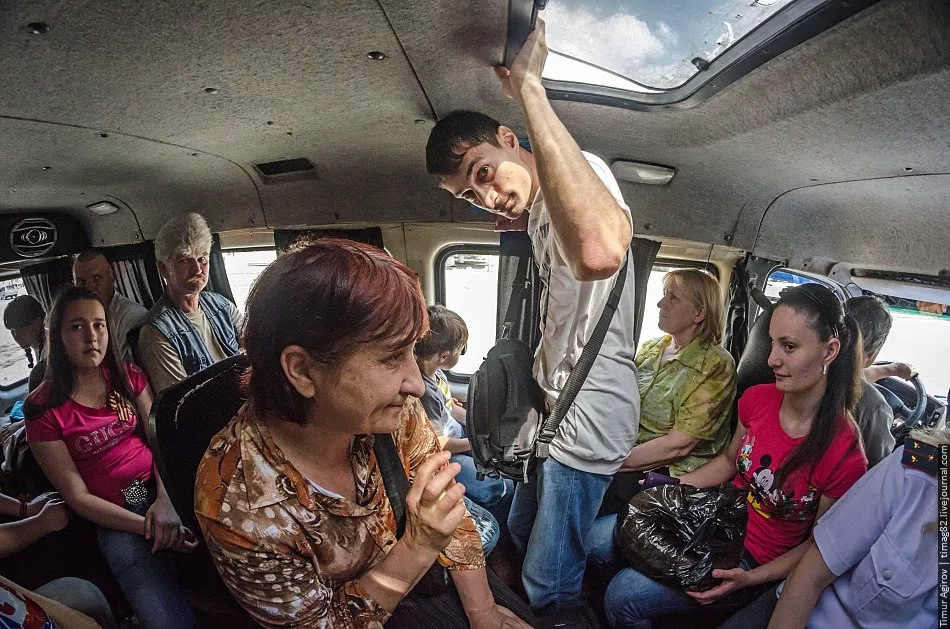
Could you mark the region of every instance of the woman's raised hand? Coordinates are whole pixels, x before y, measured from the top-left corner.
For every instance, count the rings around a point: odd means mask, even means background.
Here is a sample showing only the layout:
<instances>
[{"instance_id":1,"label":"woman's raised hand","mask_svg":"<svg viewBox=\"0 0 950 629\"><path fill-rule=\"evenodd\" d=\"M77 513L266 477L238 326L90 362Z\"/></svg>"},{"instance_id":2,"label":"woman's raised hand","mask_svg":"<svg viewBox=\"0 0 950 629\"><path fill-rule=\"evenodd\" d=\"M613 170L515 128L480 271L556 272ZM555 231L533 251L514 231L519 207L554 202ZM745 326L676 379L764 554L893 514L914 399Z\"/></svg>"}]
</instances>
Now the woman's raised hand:
<instances>
[{"instance_id":1,"label":"woman's raised hand","mask_svg":"<svg viewBox=\"0 0 950 629\"><path fill-rule=\"evenodd\" d=\"M458 464L449 462L450 452L443 451L430 455L416 470L413 484L406 498L406 528L403 540L411 547L437 553L441 552L446 546L464 515L466 510L462 497L466 488L460 483L455 482L454 478L461 468Z\"/></svg>"}]
</instances>

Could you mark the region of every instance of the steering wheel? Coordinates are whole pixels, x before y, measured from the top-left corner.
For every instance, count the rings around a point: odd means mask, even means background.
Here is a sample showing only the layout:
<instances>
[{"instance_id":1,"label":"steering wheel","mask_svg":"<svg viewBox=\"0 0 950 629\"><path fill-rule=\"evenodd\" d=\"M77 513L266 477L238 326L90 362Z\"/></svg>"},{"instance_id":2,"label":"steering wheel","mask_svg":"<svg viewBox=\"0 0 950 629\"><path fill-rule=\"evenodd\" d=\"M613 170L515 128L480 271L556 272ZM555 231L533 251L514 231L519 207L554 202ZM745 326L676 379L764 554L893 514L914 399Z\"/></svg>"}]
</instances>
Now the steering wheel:
<instances>
[{"instance_id":1,"label":"steering wheel","mask_svg":"<svg viewBox=\"0 0 950 629\"><path fill-rule=\"evenodd\" d=\"M928 396L925 388L919 376L915 376L908 381L915 386L916 400L914 408L908 408L897 395L885 387L875 383L874 385L883 396L894 412L895 421L890 431L896 436L909 430L918 427L926 413Z\"/></svg>"}]
</instances>

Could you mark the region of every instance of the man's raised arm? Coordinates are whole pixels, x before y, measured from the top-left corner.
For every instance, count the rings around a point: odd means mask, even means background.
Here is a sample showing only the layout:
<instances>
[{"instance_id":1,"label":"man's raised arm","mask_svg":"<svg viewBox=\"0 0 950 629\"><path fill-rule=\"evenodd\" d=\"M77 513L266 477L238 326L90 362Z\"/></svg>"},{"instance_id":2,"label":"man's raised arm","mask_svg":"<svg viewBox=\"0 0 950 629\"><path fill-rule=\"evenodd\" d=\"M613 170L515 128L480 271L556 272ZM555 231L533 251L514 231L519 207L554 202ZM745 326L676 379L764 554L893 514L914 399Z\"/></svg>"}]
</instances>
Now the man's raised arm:
<instances>
[{"instance_id":1,"label":"man's raised arm","mask_svg":"<svg viewBox=\"0 0 950 629\"><path fill-rule=\"evenodd\" d=\"M586 160L575 141L554 112L541 83L541 74L547 54L543 22L539 18L537 27L530 35L510 68L496 67L505 95L515 99L523 110L544 198L556 236L563 247L573 274L578 280L588 281L608 278L619 269L632 236L632 221Z\"/></svg>"}]
</instances>

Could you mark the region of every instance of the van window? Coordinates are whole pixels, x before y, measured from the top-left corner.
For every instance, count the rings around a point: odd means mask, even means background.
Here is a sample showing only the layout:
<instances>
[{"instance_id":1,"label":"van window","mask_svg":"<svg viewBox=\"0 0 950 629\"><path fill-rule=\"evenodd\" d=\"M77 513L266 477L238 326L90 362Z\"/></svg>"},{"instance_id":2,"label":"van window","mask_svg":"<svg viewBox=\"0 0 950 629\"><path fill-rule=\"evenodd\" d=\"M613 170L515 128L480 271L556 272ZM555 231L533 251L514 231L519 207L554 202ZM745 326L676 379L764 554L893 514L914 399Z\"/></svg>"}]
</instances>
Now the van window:
<instances>
[{"instance_id":1,"label":"van window","mask_svg":"<svg viewBox=\"0 0 950 629\"><path fill-rule=\"evenodd\" d=\"M450 375L466 377L474 373L491 347L495 344L496 328L497 290L499 256L497 247L466 245L447 248L437 256L436 263L437 301L460 315L466 323L469 333L468 348Z\"/></svg>"},{"instance_id":2,"label":"van window","mask_svg":"<svg viewBox=\"0 0 950 629\"><path fill-rule=\"evenodd\" d=\"M9 330L4 326L0 324L0 389L7 389L29 377L29 368L25 352L14 340ZM7 305L16 297L27 293L20 277L6 277L0 281L0 321Z\"/></svg>"},{"instance_id":3,"label":"van window","mask_svg":"<svg viewBox=\"0 0 950 629\"><path fill-rule=\"evenodd\" d=\"M234 297L236 306L240 312L244 313L247 297L251 287L264 268L276 259L276 249L272 248L265 249L237 249L227 250L222 252L229 283Z\"/></svg>"},{"instance_id":4,"label":"van window","mask_svg":"<svg viewBox=\"0 0 950 629\"><path fill-rule=\"evenodd\" d=\"M647 286L646 300L640 337L640 344L666 334L658 328L658 302L663 298L663 279L667 273L673 270L683 268L700 268L710 272L718 279L718 270L714 265L700 262L694 262L683 260L657 259L652 268Z\"/></svg>"},{"instance_id":5,"label":"van window","mask_svg":"<svg viewBox=\"0 0 950 629\"><path fill-rule=\"evenodd\" d=\"M683 3L633 2L596 4L578 0L561 0L548 4L540 14L545 21L550 49L543 78L612 87L639 93L654 93L678 87L702 71L732 46L790 4L789 0L777 0L753 2L732 0L700 9Z\"/></svg>"},{"instance_id":6,"label":"van window","mask_svg":"<svg viewBox=\"0 0 950 629\"><path fill-rule=\"evenodd\" d=\"M839 286L819 276L787 269L780 268L772 271L768 276L764 291L765 295L774 303L778 300L783 289L790 287L808 283L816 283L830 290L843 302L846 298L845 294Z\"/></svg>"},{"instance_id":7,"label":"van window","mask_svg":"<svg viewBox=\"0 0 950 629\"><path fill-rule=\"evenodd\" d=\"M910 364L919 372L921 381L930 396L945 398L950 388L950 372L947 368L946 358L950 353L950 312L940 314L921 312L915 305L903 300L896 300L896 305L889 304L888 309L892 317L892 326L886 341L879 354L877 360L881 362L898 361Z\"/></svg>"}]
</instances>

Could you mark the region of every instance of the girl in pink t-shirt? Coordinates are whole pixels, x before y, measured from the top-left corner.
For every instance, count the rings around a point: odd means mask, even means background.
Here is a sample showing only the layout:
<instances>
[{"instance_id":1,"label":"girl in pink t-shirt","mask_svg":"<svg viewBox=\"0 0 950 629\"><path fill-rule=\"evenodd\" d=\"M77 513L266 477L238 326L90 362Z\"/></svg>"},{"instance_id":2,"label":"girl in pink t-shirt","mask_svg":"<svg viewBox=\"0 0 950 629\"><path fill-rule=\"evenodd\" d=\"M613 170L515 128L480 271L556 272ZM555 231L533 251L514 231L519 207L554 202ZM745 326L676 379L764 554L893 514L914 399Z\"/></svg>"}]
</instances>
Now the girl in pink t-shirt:
<instances>
[{"instance_id":1,"label":"girl in pink t-shirt","mask_svg":"<svg viewBox=\"0 0 950 629\"><path fill-rule=\"evenodd\" d=\"M859 370L860 333L855 323L832 292L817 284L807 284L784 290L772 314L769 332L773 344L768 363L775 375L776 383L749 388L738 402L739 425L727 450L700 468L679 478L682 483L707 488L731 480L738 486L748 488L748 516L744 558L737 569L712 571L722 583L705 592L687 592L655 581L630 568L621 571L609 584L605 597L605 610L612 626L650 628L654 616L687 613L706 605L737 610L752 600L768 585L786 577L805 551L813 523L865 473L867 465L857 428L847 409L855 405Z\"/></svg>"},{"instance_id":2,"label":"girl in pink t-shirt","mask_svg":"<svg viewBox=\"0 0 950 629\"><path fill-rule=\"evenodd\" d=\"M165 550L189 552L198 544L192 532L183 526L164 488L143 435L141 421L148 417L152 400L145 375L136 365L119 363L110 344L107 309L100 296L85 288L70 287L58 297L50 312L48 363L44 382L26 399L26 434L39 465L73 511L96 524L100 550L144 629L197 627L197 621L179 589L171 556Z\"/></svg>"}]
</instances>

